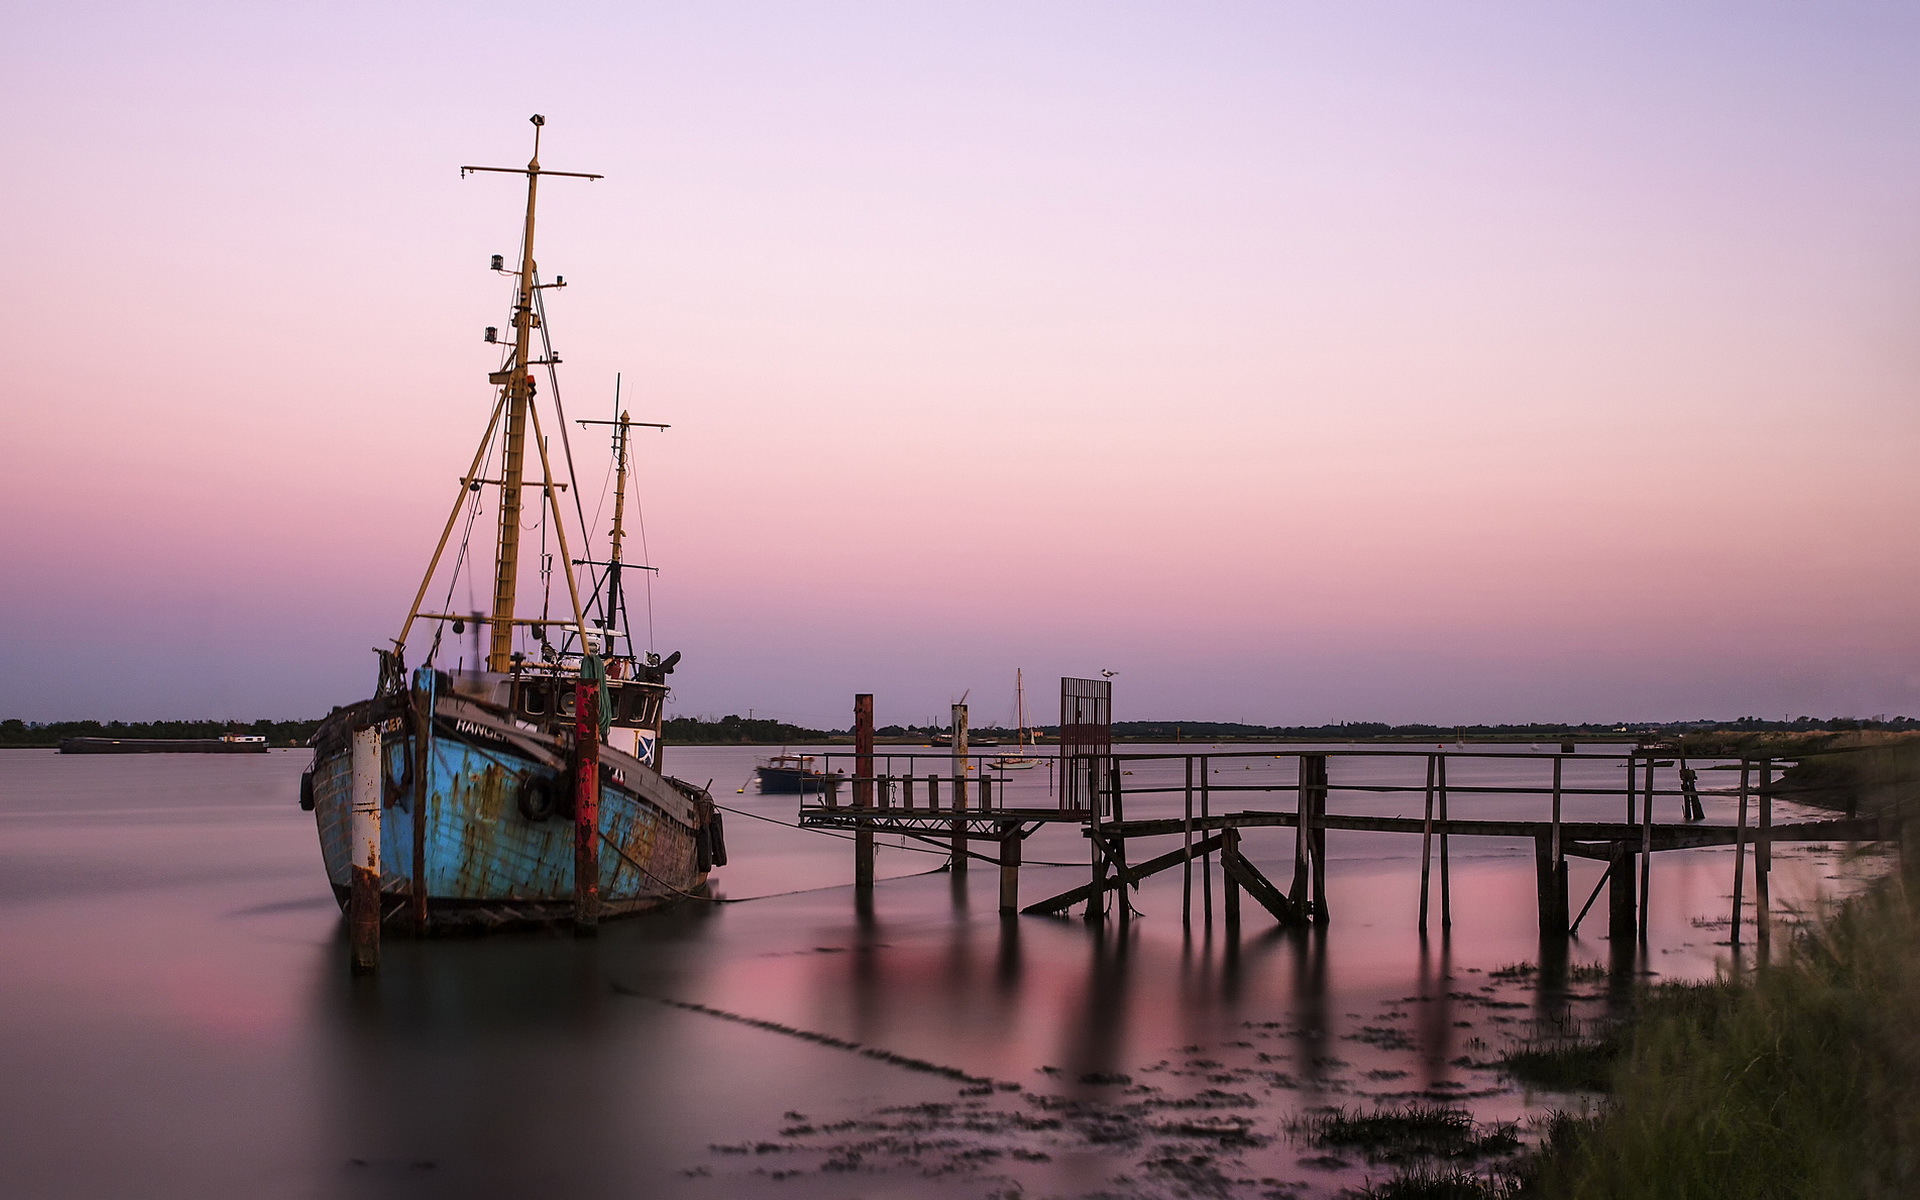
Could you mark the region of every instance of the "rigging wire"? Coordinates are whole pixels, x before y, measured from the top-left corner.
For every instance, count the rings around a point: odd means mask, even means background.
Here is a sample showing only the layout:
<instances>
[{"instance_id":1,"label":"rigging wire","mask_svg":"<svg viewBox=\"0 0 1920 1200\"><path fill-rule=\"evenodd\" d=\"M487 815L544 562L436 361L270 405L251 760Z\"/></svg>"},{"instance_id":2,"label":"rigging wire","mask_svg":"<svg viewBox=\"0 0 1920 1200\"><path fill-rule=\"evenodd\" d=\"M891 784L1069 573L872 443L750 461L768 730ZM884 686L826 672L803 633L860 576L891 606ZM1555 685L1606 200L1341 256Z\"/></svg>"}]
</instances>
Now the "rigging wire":
<instances>
[{"instance_id":1,"label":"rigging wire","mask_svg":"<svg viewBox=\"0 0 1920 1200\"><path fill-rule=\"evenodd\" d=\"M557 378L557 361L553 352L544 306L543 292L537 286L533 292L535 313L538 318L544 358L546 362L555 410L563 442L563 452L567 461L568 477L582 531L583 543L582 547L583 557L591 558L591 532L587 529L577 481L577 474L571 449L569 432ZM538 284L539 276L536 268L533 281Z\"/></svg>"}]
</instances>

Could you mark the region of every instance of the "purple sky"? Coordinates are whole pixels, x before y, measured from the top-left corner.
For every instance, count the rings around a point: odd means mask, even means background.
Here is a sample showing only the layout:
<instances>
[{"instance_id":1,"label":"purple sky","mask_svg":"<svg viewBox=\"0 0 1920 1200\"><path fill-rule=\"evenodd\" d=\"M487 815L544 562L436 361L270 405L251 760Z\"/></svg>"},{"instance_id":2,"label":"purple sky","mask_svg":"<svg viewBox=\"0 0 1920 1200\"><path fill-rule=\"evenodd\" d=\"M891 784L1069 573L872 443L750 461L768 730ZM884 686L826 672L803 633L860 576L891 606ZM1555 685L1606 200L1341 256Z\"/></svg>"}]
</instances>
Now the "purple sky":
<instances>
[{"instance_id":1,"label":"purple sky","mask_svg":"<svg viewBox=\"0 0 1920 1200\"><path fill-rule=\"evenodd\" d=\"M310 716L370 690L373 646L394 635L491 402L481 327L508 323L488 254L515 252L520 195L511 177L458 178L459 164L524 162L532 111L548 115L543 165L607 174L544 189L540 262L572 283L550 306L572 416L605 416L617 370L635 416L675 426L639 442L658 648L684 650L675 707L843 725L854 690L875 691L880 721L926 721L971 688L976 724L1010 717L1016 665L1046 714L1058 675L1117 670L1116 716L1297 722L1553 720L1920 712L1915 383L1920 380L1920 11L1885 5L861 4L18 6L5 17L1 197L13 283L0 481L0 717ZM584 485L591 515L605 458L595 445Z\"/></svg>"}]
</instances>

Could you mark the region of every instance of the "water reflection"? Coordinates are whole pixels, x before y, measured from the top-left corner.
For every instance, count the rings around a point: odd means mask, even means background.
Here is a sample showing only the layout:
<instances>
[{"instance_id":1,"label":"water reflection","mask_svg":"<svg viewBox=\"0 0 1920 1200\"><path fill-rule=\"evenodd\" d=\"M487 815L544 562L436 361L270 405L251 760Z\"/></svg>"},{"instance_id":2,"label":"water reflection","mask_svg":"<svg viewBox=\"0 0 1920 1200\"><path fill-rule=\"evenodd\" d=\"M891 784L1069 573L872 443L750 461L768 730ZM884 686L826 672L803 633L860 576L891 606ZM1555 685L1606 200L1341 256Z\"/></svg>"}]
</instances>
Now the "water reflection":
<instances>
[{"instance_id":1,"label":"water reflection","mask_svg":"<svg viewBox=\"0 0 1920 1200\"><path fill-rule=\"evenodd\" d=\"M95 811L11 822L1 831L12 844L88 854L89 873L146 880L136 899L2 900L0 1015L36 1036L11 1040L0 1090L0 1191L28 1195L328 1196L985 1194L988 1190L1123 1195L1176 1190L1151 1164L1210 1153L1226 1178L1302 1180L1322 1196L1356 1181L1359 1168L1305 1167L1283 1124L1304 1106L1395 1104L1410 1096L1465 1094L1491 1115L1518 1116L1558 1102L1521 1094L1484 1064L1515 1038L1605 1013L1655 964L1667 977L1710 974L1721 952L1690 918L1725 916L1730 854L1678 851L1656 863L1650 940L1542 939L1535 920L1533 846L1460 842L1451 857L1456 923L1423 938L1415 925L1419 861L1406 840L1336 832L1329 840L1330 926L1281 929L1248 903L1238 939L1210 919L1210 866L1195 871L1194 921L1181 923L1181 872L1167 871L1126 896L1140 915L1097 922L1000 914L997 871L921 873L939 859L883 847L881 881L869 894L852 889L849 844L749 820L729 821L732 893L791 893L733 904L690 904L648 920L609 924L594 941L551 935L387 945L378 977L353 980L295 792L299 761L237 811L183 804L208 785L181 773L177 824L157 833L149 812L120 832ZM1084 839L1044 833L1033 839L1022 890L1046 896L1086 880ZM1839 852L1776 859L1775 896L1808 894ZM141 877L157 835L201 855L191 882ZM1246 850L1274 878L1291 867L1290 838L1252 838ZM1197 1149L1190 1130L1243 1121L1248 1144ZM739 777L738 761L685 747L690 774ZM234 860L262 870L228 880L215 867ZM231 1023L236 999L258 995L242 1028ZM0 788L0 821L22 788ZM1610 967L1604 988L1584 968Z\"/></svg>"}]
</instances>

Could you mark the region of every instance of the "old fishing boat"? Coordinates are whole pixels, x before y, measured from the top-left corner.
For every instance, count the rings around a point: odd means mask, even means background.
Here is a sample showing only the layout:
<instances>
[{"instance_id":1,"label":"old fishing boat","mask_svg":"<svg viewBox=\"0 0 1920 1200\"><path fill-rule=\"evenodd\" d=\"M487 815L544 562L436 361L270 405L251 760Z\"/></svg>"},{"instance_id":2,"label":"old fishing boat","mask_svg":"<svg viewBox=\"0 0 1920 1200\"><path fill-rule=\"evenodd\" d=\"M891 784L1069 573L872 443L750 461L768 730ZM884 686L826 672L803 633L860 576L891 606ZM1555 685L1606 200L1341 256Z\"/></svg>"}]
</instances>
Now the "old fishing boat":
<instances>
[{"instance_id":1,"label":"old fishing boat","mask_svg":"<svg viewBox=\"0 0 1920 1200\"><path fill-rule=\"evenodd\" d=\"M706 789L663 774L660 729L668 678L679 659L635 647L622 572L653 568L622 562L630 434L636 425L615 403L613 420L577 422L611 427L617 484L605 559L593 558L578 491L555 479L547 434L572 457L543 296L565 278L540 279L534 253L536 190L544 177L600 178L539 166L540 116L534 116L534 155L525 168L463 167L461 172L507 172L527 177L526 209L518 262L512 269L496 254L491 269L513 280L510 339L489 326L483 340L500 346L491 415L398 636L380 656L376 694L331 714L313 738L314 760L302 782L302 805L314 811L327 878L359 930L364 921L413 932L481 930L642 913L696 894L726 857L719 816ZM485 553L467 553L489 496L497 497L489 613L450 612L454 580ZM546 592L538 615L521 610L523 524L540 529L539 576ZM410 636L430 632L422 664L409 674L404 664ZM447 602L431 606L427 595L439 577ZM567 517L575 517L582 553L576 559ZM538 397L551 409L553 424L543 424ZM525 469L528 451L536 455L537 479ZM471 625L471 657L459 652ZM539 512L524 511L529 489Z\"/></svg>"}]
</instances>

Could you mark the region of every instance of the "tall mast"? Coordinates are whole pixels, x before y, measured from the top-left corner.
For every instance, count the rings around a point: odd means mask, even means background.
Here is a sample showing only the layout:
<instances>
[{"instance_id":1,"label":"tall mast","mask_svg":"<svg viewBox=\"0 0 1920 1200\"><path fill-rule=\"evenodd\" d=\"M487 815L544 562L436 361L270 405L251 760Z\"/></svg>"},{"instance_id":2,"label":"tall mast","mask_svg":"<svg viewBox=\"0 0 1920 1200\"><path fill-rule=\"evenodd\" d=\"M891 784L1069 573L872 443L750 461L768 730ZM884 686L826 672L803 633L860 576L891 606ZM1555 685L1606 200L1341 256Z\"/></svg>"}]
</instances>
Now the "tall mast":
<instances>
[{"instance_id":1,"label":"tall mast","mask_svg":"<svg viewBox=\"0 0 1920 1200\"><path fill-rule=\"evenodd\" d=\"M538 150L542 118L535 117L534 153L526 169L528 184L522 251L513 313L514 351L508 367L506 425L500 489L498 540L488 670L504 673L511 668L518 562L525 428L531 378L528 368L533 312L535 210L539 173Z\"/></svg>"},{"instance_id":2,"label":"tall mast","mask_svg":"<svg viewBox=\"0 0 1920 1200\"><path fill-rule=\"evenodd\" d=\"M422 613L421 605L470 488L476 491L482 483L497 483L502 492L488 670L503 672L511 670L526 424L531 417L537 438L540 420L533 408L531 366L558 363L557 356L536 364L529 356L531 330L539 327L534 295L539 286L563 286L561 280L545 285L535 283L533 251L538 177L544 174L598 180L599 174L543 170L537 161L543 115L531 116L535 131L533 155L525 169L467 165L460 168L462 178L472 171L523 174L528 178L527 203L513 317L514 347L505 366L488 377L503 388L470 470L460 481L460 490L394 647L402 649L415 619L451 619L449 614ZM479 478L487 446L503 415L507 418L500 481ZM550 502L555 487L543 444L539 443L544 503ZM569 566L566 579L575 614L574 625L584 637L575 579ZM554 520L564 557L567 550L566 530L556 505ZM501 270L501 255L493 256L495 271ZM493 343L496 331L489 326L486 341Z\"/></svg>"}]
</instances>

